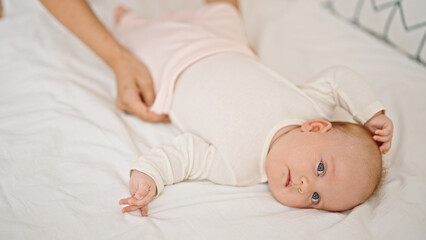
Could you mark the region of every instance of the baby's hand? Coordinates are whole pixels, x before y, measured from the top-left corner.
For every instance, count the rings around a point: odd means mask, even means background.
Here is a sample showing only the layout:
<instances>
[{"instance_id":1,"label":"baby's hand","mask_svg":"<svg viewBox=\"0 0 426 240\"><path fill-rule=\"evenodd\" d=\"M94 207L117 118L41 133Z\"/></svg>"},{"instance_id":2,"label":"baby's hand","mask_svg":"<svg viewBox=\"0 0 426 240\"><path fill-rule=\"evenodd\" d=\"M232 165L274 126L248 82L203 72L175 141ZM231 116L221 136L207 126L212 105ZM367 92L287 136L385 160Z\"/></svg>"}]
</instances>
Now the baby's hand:
<instances>
[{"instance_id":1,"label":"baby's hand","mask_svg":"<svg viewBox=\"0 0 426 240\"><path fill-rule=\"evenodd\" d=\"M394 127L392 121L382 112L384 111L381 111L376 114L369 120L365 123L365 125L373 135L373 139L377 142L379 143L379 148L383 155L384 154L386 153L390 150L392 141L393 133L393 129Z\"/></svg>"},{"instance_id":2,"label":"baby's hand","mask_svg":"<svg viewBox=\"0 0 426 240\"><path fill-rule=\"evenodd\" d=\"M139 209L141 213L141 216L147 216L147 204L154 199L157 191L156 185L153 179L149 176L144 173L140 172L136 170L132 170L129 186L131 197L122 199L119 202L120 205L129 205L122 209L123 214L124 213L132 211Z\"/></svg>"}]
</instances>

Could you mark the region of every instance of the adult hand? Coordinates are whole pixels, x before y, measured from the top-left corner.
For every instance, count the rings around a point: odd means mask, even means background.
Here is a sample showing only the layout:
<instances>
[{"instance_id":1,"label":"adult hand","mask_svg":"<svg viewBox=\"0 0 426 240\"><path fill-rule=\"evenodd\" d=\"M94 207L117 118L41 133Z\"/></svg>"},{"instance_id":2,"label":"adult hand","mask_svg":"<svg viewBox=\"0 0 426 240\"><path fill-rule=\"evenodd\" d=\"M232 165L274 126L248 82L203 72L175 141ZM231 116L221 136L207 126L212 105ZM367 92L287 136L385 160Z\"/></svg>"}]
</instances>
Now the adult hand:
<instances>
[{"instance_id":1,"label":"adult hand","mask_svg":"<svg viewBox=\"0 0 426 240\"><path fill-rule=\"evenodd\" d=\"M149 72L143 63L138 60L124 48L121 45L110 33L99 20L86 0L40 0L41 3L66 27L72 32L109 65L114 71L116 76L118 93L116 103L119 108L137 116L145 121L158 122L167 122L169 118L165 115L160 115L150 112L147 108L153 103L155 96L152 81Z\"/></svg>"},{"instance_id":2,"label":"adult hand","mask_svg":"<svg viewBox=\"0 0 426 240\"><path fill-rule=\"evenodd\" d=\"M149 71L146 66L125 49L121 55L120 53L120 58L115 61L116 63L113 68L116 77L117 89L117 93L116 104L119 109L135 115L144 121L153 122L170 122L168 116L164 114L160 115L152 112L148 109L153 103L155 99L155 96L153 84Z\"/></svg>"}]
</instances>

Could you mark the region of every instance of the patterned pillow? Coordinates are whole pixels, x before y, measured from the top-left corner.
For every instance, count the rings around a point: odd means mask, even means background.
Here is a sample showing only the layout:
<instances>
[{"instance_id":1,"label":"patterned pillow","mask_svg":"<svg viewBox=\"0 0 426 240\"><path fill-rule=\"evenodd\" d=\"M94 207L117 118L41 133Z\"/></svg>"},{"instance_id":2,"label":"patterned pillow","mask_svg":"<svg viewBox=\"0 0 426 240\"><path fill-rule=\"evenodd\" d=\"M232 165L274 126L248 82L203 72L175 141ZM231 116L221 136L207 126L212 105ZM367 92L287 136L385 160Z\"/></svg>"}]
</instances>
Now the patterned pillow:
<instances>
[{"instance_id":1,"label":"patterned pillow","mask_svg":"<svg viewBox=\"0 0 426 240\"><path fill-rule=\"evenodd\" d=\"M346 19L362 29L367 31L379 38L401 50L419 62L426 64L426 0L327 0L324 5L330 9L333 13Z\"/></svg>"}]
</instances>

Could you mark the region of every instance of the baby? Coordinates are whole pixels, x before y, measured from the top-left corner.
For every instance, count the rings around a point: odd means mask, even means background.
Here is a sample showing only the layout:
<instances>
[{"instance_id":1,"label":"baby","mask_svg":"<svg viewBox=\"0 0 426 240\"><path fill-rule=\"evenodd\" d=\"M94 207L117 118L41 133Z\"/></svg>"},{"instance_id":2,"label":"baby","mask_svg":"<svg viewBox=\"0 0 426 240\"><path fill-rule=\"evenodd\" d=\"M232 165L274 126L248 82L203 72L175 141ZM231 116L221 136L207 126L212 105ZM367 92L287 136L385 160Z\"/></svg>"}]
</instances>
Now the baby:
<instances>
[{"instance_id":1,"label":"baby","mask_svg":"<svg viewBox=\"0 0 426 240\"><path fill-rule=\"evenodd\" d=\"M117 36L150 69L157 97L150 110L160 114L168 114L172 122L185 133L179 136L170 144L155 148L140 157L132 168L129 186L131 197L121 199L119 203L125 206L121 212L140 210L142 216L147 216L147 204L161 193L165 186L186 180L196 180L207 179L215 183L237 186L245 186L267 182L274 198L285 206L341 211L350 209L364 202L373 194L381 179L382 167L381 154L390 151L393 132L392 122L384 113L384 109L362 78L346 67L332 67L314 76L311 81L301 86L297 86L262 65L251 50L245 37L240 15L234 7L225 3L213 3L196 10L174 12L156 20L149 20L119 7L116 12ZM329 122L337 106L347 110L359 124L345 122Z\"/></svg>"}]
</instances>

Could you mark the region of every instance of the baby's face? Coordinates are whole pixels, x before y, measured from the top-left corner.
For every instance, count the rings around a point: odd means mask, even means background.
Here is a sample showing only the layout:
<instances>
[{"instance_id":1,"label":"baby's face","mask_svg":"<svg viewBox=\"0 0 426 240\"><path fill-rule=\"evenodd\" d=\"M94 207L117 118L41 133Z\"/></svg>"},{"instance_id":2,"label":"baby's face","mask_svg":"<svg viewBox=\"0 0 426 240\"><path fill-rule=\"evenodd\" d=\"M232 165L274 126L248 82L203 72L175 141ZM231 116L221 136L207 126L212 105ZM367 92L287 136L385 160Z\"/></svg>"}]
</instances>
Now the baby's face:
<instances>
[{"instance_id":1,"label":"baby's face","mask_svg":"<svg viewBox=\"0 0 426 240\"><path fill-rule=\"evenodd\" d=\"M268 179L268 183L273 196L281 203L287 206L302 208L313 208L334 211L341 211L350 209L360 204L366 197L365 189L368 189L369 179L366 177L368 173L368 166L363 159L359 158L361 147L357 146L356 141L350 141L350 137L342 135L333 135L329 132L304 132L301 128L297 128L277 139L271 146L266 161L266 171Z\"/></svg>"}]
</instances>

